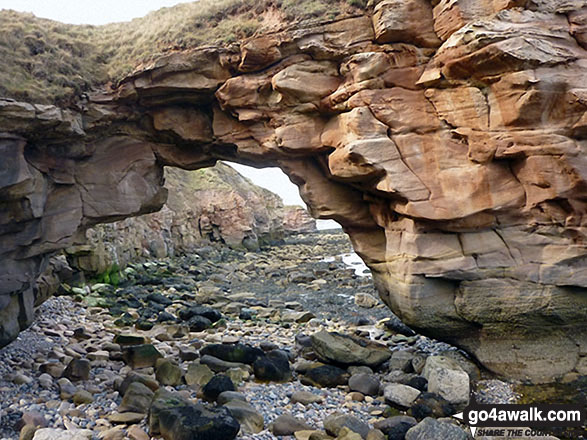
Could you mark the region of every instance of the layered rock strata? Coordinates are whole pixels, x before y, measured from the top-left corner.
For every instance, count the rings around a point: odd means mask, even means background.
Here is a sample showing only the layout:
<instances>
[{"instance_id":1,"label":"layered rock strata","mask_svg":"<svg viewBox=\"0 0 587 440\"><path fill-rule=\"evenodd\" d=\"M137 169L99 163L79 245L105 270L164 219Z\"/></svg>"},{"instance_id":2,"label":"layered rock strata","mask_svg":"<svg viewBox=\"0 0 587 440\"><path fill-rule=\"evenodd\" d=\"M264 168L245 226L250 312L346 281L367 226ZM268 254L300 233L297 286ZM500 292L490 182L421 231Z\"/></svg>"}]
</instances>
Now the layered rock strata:
<instances>
[{"instance_id":1,"label":"layered rock strata","mask_svg":"<svg viewBox=\"0 0 587 440\"><path fill-rule=\"evenodd\" d=\"M209 47L168 54L122 81L116 88L93 94L74 110L0 100L1 200L0 334L4 345L30 322L37 278L50 254L71 244L90 226L160 209L167 195L162 185L164 165L197 170L222 158L258 166L279 166L292 178L315 217L336 219L350 236L356 250L371 269L382 299L407 323L418 330L463 347L489 369L513 377L547 381L574 370L587 353L586 179L587 174L586 1L550 1L384 0L358 16L253 37L231 48Z\"/></svg>"},{"instance_id":2,"label":"layered rock strata","mask_svg":"<svg viewBox=\"0 0 587 440\"><path fill-rule=\"evenodd\" d=\"M188 252L211 243L222 243L235 248L258 249L260 245L267 244L282 239L285 233L297 231L301 227L290 218L294 211L301 218L310 217L302 207L287 210L279 196L253 184L228 165L218 162L215 167L186 171L176 168L166 168L165 173L165 186L168 190L168 200L160 211L138 217L132 217L114 223L97 225L87 231L87 244L66 248L66 255L72 266L90 276L102 273L115 265L122 268L130 262L150 258L160 258Z\"/></svg>"}]
</instances>

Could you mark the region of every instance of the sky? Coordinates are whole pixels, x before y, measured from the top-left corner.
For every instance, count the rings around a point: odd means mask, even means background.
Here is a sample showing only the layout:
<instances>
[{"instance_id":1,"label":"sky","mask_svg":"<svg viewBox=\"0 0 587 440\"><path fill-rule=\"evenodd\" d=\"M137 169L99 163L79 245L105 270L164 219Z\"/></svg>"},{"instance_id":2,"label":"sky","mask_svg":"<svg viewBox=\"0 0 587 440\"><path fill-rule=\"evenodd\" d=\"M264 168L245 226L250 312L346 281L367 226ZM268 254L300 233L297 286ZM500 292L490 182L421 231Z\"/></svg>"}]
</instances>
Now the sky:
<instances>
[{"instance_id":1,"label":"sky","mask_svg":"<svg viewBox=\"0 0 587 440\"><path fill-rule=\"evenodd\" d=\"M98 25L115 22L128 21L134 18L141 17L152 11L165 7L170 7L180 3L186 3L190 1L170 0L0 0L0 9L11 9L23 12L31 12L37 16L71 24L89 24ZM255 183L276 193L283 199L285 204L306 206L300 196L297 188L281 170L277 168L258 169L238 164L229 164ZM327 229L339 227L336 222L329 220L318 220L318 229Z\"/></svg>"},{"instance_id":2,"label":"sky","mask_svg":"<svg viewBox=\"0 0 587 440\"><path fill-rule=\"evenodd\" d=\"M0 9L11 9L24 12L32 12L37 16L71 24L90 24L97 25L115 22L128 21L134 18L143 16L152 11L165 7L169 7L181 3L186 3L192 1L170 0L0 0Z\"/></svg>"}]
</instances>

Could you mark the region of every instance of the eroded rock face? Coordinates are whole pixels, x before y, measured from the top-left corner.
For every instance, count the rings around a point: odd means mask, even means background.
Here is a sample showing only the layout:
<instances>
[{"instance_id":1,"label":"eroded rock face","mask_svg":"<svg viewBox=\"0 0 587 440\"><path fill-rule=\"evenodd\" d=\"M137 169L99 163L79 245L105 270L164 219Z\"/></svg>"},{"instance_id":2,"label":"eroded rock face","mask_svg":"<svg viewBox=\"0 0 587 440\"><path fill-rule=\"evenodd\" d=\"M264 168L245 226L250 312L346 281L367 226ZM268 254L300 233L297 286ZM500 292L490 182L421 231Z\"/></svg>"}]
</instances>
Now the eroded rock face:
<instances>
[{"instance_id":1,"label":"eroded rock face","mask_svg":"<svg viewBox=\"0 0 587 440\"><path fill-rule=\"evenodd\" d=\"M72 267L91 275L101 274L115 264L121 268L134 261L152 257L160 258L194 250L211 242L223 243L236 248L257 249L260 245L281 239L288 229L301 227L291 219L290 210L285 209L279 196L253 184L228 165L218 162L216 166L188 172L177 168L166 168L165 173L165 186L170 194L165 205L160 211L138 217L132 217L114 223L97 225L87 231L88 245L68 247L65 252ZM302 207L299 218L310 217Z\"/></svg>"},{"instance_id":2,"label":"eroded rock face","mask_svg":"<svg viewBox=\"0 0 587 440\"><path fill-rule=\"evenodd\" d=\"M51 252L69 246L88 226L158 209L163 203L162 166L196 169L222 159L282 168L297 185L315 217L336 219L350 235L356 250L370 267L383 300L411 327L466 348L491 370L510 376L544 382L574 369L587 353L587 279L586 248L587 105L584 1L433 1L413 1L382 1L365 15L252 38L235 49L208 48L166 55L111 90L91 96L79 112L7 101L0 102L0 147L5 160L0 166L1 229L0 306L1 343L5 343L29 322L35 279Z\"/></svg>"}]
</instances>

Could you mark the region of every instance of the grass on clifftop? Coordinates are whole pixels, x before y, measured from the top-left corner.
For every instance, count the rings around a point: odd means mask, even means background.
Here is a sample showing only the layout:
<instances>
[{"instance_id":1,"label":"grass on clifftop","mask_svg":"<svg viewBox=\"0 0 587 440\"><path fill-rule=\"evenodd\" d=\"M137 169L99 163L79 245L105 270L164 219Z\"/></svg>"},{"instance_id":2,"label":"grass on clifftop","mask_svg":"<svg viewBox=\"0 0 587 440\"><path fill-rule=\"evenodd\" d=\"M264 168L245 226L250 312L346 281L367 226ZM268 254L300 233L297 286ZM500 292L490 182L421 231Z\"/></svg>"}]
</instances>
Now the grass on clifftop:
<instances>
[{"instance_id":1,"label":"grass on clifftop","mask_svg":"<svg viewBox=\"0 0 587 440\"><path fill-rule=\"evenodd\" d=\"M201 0L197 2L180 4L171 8L165 8L129 22L108 24L103 26L69 25L9 10L0 10L0 95L30 102L66 104L80 93L111 81L115 83L134 71L138 65L150 61L171 50L181 50L206 45L228 44L250 36L257 32L274 30L290 24L319 17L333 19L358 12L365 7L367 0Z\"/></svg>"}]
</instances>

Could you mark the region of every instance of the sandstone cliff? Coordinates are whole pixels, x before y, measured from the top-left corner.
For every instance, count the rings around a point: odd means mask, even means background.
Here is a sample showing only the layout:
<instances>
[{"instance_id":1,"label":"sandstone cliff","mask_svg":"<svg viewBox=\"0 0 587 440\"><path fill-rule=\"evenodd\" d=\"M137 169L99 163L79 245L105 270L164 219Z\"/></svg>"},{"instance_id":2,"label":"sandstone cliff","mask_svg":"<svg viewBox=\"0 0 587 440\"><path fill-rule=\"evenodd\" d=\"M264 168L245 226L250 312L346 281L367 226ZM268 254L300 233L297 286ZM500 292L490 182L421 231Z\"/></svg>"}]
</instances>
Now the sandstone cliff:
<instances>
[{"instance_id":1,"label":"sandstone cliff","mask_svg":"<svg viewBox=\"0 0 587 440\"><path fill-rule=\"evenodd\" d=\"M36 278L50 253L68 246L89 226L159 209L166 198L161 173L164 165L193 169L208 166L218 159L280 167L296 182L314 217L336 219L350 236L356 250L370 267L382 299L410 326L465 348L493 372L542 382L575 370L587 357L586 159L587 139L587 2L582 0L498 0L477 2L465 0L385 0L338 10L334 16L280 27L280 2L264 2L260 17L273 17L278 26L264 28L237 44L172 51L143 66L120 82L75 100L75 105L67 108L4 100L0 102L0 148L5 161L0 167L1 230L0 302L3 342L29 322Z\"/></svg>"},{"instance_id":2,"label":"sandstone cliff","mask_svg":"<svg viewBox=\"0 0 587 440\"><path fill-rule=\"evenodd\" d=\"M70 247L66 251L72 265L90 275L102 273L114 264L122 268L130 262L152 257L159 258L189 252L210 242L222 243L236 248L243 247L253 250L264 244L281 239L285 233L315 230L315 222L302 207L284 207L279 196L253 184L229 166L219 162L215 167L189 171L173 168L165 169L165 187L169 192L168 200L160 211L138 217L133 217L110 224L97 225L87 231L88 244Z\"/></svg>"},{"instance_id":3,"label":"sandstone cliff","mask_svg":"<svg viewBox=\"0 0 587 440\"><path fill-rule=\"evenodd\" d=\"M317 227L316 222L309 214L306 209L299 206L290 206L284 206L284 217L283 222L285 231L288 233L303 233L316 231Z\"/></svg>"}]
</instances>

